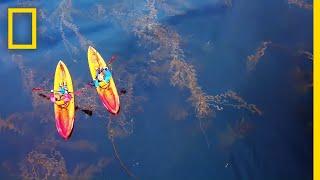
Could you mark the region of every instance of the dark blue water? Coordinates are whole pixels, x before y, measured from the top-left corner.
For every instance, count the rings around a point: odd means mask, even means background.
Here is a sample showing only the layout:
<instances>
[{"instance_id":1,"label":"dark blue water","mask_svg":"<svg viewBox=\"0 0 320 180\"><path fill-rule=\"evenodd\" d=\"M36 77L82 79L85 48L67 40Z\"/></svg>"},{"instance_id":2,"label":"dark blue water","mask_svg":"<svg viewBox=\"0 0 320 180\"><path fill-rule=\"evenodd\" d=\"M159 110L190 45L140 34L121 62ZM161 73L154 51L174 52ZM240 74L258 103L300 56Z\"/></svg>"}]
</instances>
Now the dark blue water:
<instances>
[{"instance_id":1,"label":"dark blue water","mask_svg":"<svg viewBox=\"0 0 320 180\"><path fill-rule=\"evenodd\" d=\"M312 11L300 8L285 1L232 1L208 0L199 2L191 0L173 1L114 1L102 2L84 1L1 1L0 6L0 80L1 84L0 103L0 175L1 179L42 178L56 179L68 177L94 179L130 179L120 161L137 177L144 179L312 179L312 62L305 53L313 51ZM93 45L107 61L112 55L118 55L117 60L113 64L113 73L118 90L124 89L127 93L120 96L121 112L116 116L110 115L102 106L93 89L87 88L76 100L77 106L93 112L92 116L77 110L73 134L68 141L64 141L56 131L52 104L39 96L39 92L32 92L32 88L37 87L50 90L53 85L54 70L58 61L63 60L71 72L75 88L83 88L90 80L86 50L89 45ZM169 83L173 73L170 67L174 54L194 68L197 79L196 84L204 94L213 96L232 90L243 99L240 104L254 104L261 110L262 114L252 113L249 108L221 105L224 110L218 111L213 101L209 105L214 115L199 118L192 96L192 86L177 87ZM38 50L7 50L7 7L38 7ZM263 56L259 58L253 69L247 68L248 56L255 55L257 50L262 47L262 42L269 42ZM30 32L19 29L17 36L22 41L28 39ZM200 123L205 123L205 132L201 130ZM116 132L115 138L107 135L111 132ZM177 45L179 52L175 52L172 44ZM231 105L239 104L232 100ZM179 41L174 40L178 35Z\"/></svg>"},{"instance_id":2,"label":"dark blue water","mask_svg":"<svg viewBox=\"0 0 320 180\"><path fill-rule=\"evenodd\" d=\"M32 41L31 40L32 35L31 28L32 30L31 23L31 18L32 20L31 14L25 13L20 13L18 14L14 14L13 17L13 26L15 27L13 30L13 43L16 44L31 44Z\"/></svg>"}]
</instances>

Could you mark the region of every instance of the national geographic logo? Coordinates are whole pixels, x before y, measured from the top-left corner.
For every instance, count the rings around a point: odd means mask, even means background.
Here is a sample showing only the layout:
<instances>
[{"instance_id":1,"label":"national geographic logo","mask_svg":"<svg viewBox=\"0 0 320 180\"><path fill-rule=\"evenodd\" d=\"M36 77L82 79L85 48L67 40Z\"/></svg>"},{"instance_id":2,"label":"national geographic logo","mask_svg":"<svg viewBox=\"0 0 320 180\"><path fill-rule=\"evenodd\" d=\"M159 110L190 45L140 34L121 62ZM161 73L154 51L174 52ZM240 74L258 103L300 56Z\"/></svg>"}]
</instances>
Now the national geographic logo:
<instances>
[{"instance_id":1,"label":"national geographic logo","mask_svg":"<svg viewBox=\"0 0 320 180\"><path fill-rule=\"evenodd\" d=\"M37 47L37 12L36 8L8 8L8 49L25 49L23 50L32 49L36 49ZM19 14L31 14L31 38L31 43L27 44L20 44L14 43L13 38L13 31L15 27L13 25L14 17L13 19L14 14Z\"/></svg>"}]
</instances>

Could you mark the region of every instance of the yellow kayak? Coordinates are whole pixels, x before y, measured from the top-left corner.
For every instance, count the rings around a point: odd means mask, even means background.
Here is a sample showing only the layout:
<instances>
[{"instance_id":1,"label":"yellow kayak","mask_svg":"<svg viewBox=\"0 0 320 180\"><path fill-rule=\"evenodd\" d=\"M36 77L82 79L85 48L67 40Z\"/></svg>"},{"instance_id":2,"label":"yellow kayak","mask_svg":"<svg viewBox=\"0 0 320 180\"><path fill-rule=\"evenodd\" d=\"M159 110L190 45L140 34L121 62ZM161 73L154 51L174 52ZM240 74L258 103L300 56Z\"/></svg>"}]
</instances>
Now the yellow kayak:
<instances>
[{"instance_id":1,"label":"yellow kayak","mask_svg":"<svg viewBox=\"0 0 320 180\"><path fill-rule=\"evenodd\" d=\"M120 102L119 97L115 83L112 77L112 75L109 76L111 76L108 82L101 82L99 86L96 87L97 92L103 104L107 110L113 114L117 114L119 112L120 106ZM93 47L89 46L88 51L88 62L92 79L95 80L96 78L97 69L103 68L107 68L107 66L105 62L99 53Z\"/></svg>"},{"instance_id":2,"label":"yellow kayak","mask_svg":"<svg viewBox=\"0 0 320 180\"><path fill-rule=\"evenodd\" d=\"M73 88L72 79L70 75L69 71L66 66L62 61L59 61L56 68L54 80L54 93L57 93L60 89L61 84L64 84L67 88L68 91L71 96L71 100L66 103L61 104L55 103L54 106L54 110L56 123L56 127L58 132L64 139L68 139L70 136L72 132L74 124L75 114L74 94L72 93L74 92Z\"/></svg>"}]
</instances>

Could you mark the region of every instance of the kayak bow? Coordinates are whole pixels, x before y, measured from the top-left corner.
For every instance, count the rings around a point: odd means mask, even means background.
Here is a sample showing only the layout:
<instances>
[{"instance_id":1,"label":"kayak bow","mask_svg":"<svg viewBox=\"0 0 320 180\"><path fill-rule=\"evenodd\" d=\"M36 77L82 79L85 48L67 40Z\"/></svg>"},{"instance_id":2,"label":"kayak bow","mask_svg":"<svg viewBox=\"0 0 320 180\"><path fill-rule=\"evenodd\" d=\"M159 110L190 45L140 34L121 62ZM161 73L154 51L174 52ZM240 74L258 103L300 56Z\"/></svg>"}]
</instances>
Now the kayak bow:
<instances>
[{"instance_id":1,"label":"kayak bow","mask_svg":"<svg viewBox=\"0 0 320 180\"><path fill-rule=\"evenodd\" d=\"M115 83L112 77L112 75L109 81L106 85L107 86L100 87L100 86L96 88L98 94L103 104L107 110L113 114L117 114L119 112L120 106L120 102L119 97ZM89 46L88 51L88 62L92 79L95 80L96 78L96 70L99 68L103 68L107 67L106 63L105 62L101 56L98 51L96 51L93 47Z\"/></svg>"},{"instance_id":2,"label":"kayak bow","mask_svg":"<svg viewBox=\"0 0 320 180\"><path fill-rule=\"evenodd\" d=\"M58 132L64 139L68 139L70 136L72 132L74 124L75 114L74 94L72 94L72 97L70 101L64 106L54 104L54 110L56 123L56 127ZM65 64L61 61L59 61L56 68L54 80L54 92L60 91L59 90L60 84L62 83L66 83L67 88L69 92L74 92L73 90L72 79L70 74Z\"/></svg>"}]
</instances>

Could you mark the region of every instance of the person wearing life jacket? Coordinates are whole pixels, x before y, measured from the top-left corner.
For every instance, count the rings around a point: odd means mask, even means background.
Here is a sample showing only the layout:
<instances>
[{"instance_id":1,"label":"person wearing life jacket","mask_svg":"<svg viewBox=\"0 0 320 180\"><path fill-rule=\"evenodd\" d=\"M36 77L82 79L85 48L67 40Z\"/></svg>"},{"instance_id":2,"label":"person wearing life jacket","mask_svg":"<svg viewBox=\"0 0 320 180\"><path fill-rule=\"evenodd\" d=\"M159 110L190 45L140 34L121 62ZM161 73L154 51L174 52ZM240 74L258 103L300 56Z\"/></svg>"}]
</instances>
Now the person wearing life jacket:
<instances>
[{"instance_id":1,"label":"person wearing life jacket","mask_svg":"<svg viewBox=\"0 0 320 180\"><path fill-rule=\"evenodd\" d=\"M66 105L71 101L72 97L71 93L68 92L68 89L65 82L64 82L60 84L59 87L58 91L54 92L54 90L51 90L50 99L52 102L60 106Z\"/></svg>"},{"instance_id":2,"label":"person wearing life jacket","mask_svg":"<svg viewBox=\"0 0 320 180\"><path fill-rule=\"evenodd\" d=\"M104 67L106 68L100 68L96 69L96 77L93 81L93 85L97 88L98 87L102 87L102 88L106 86L109 82L112 76L111 72L108 67Z\"/></svg>"}]
</instances>

